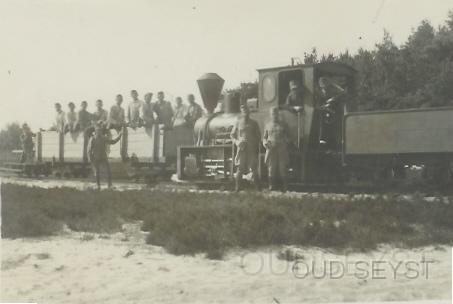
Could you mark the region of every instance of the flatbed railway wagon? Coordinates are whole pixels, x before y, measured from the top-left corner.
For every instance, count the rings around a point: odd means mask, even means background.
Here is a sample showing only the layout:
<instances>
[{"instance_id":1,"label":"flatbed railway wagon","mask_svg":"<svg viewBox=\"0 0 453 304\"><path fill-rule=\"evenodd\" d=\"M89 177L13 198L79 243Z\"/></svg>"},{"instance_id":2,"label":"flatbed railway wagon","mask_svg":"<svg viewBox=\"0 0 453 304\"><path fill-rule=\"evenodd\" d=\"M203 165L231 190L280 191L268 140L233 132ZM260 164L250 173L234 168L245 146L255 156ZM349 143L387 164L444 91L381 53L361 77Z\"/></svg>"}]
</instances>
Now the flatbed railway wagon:
<instances>
[{"instance_id":1,"label":"flatbed railway wagon","mask_svg":"<svg viewBox=\"0 0 453 304\"><path fill-rule=\"evenodd\" d=\"M185 127L179 127L172 129L167 129L162 125L154 125L150 128L125 128L121 141L108 147L108 155L113 178L132 178L136 180L144 179L148 181L158 178L165 178L174 173L176 169L176 163L177 145L181 144L194 145L194 138L192 129ZM87 156L88 139L82 132L61 134L56 131L41 131L37 133L35 144L35 158L24 163L20 163L21 150L16 150L16 160L8 163L0 170L36 178L41 175L47 176L51 175L58 178L65 177L85 178L92 174L92 169ZM118 135L117 131L109 130L112 139Z\"/></svg>"}]
</instances>

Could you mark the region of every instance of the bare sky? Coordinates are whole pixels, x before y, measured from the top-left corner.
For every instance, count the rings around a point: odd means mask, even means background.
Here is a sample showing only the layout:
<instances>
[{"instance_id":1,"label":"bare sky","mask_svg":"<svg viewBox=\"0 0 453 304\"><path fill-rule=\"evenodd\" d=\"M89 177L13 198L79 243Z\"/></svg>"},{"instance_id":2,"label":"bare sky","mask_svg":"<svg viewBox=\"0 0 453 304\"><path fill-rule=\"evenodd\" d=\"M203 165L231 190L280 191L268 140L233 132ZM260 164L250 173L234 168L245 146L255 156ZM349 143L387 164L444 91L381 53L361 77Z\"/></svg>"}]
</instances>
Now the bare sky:
<instances>
[{"instance_id":1,"label":"bare sky","mask_svg":"<svg viewBox=\"0 0 453 304\"><path fill-rule=\"evenodd\" d=\"M382 38L384 27L392 34L397 45L402 43L423 18L430 20L434 26L440 25L447 17L448 10L453 9L453 0L282 0L278 1L258 0L161 0L0 0L0 127L11 121L29 122L34 130L40 127L47 127L54 121L53 103L63 102L65 111L67 102L72 101L79 105L82 100L89 101L89 110L94 110L94 100L101 98L109 109L112 104L116 93L124 94L126 103L130 101L129 90L138 89L141 99L145 92L165 91L169 99L192 92L199 96L195 80L204 72L216 72L226 80L225 87L234 87L242 81L255 80L257 68L289 64L290 57L303 57L303 52L317 46L319 53L347 50L354 52L361 47L370 49Z\"/></svg>"}]
</instances>

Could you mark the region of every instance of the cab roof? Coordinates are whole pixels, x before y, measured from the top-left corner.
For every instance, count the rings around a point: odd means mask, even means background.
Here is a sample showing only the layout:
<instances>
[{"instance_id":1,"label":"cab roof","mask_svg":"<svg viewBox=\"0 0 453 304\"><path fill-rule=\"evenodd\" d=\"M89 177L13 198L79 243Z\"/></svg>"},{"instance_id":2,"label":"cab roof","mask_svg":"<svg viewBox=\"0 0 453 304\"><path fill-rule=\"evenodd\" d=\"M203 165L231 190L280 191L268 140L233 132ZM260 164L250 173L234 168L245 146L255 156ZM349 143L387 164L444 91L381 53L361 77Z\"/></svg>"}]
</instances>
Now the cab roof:
<instances>
[{"instance_id":1,"label":"cab roof","mask_svg":"<svg viewBox=\"0 0 453 304\"><path fill-rule=\"evenodd\" d=\"M321 62L323 63L307 64L303 64L293 65L283 66L273 67L267 68L257 69L258 72L263 72L272 71L285 70L299 68L304 68L313 67L316 69L318 69L326 71L332 70L336 70L338 71L340 69L348 73L353 74L357 72L355 69L350 66L346 64L333 62Z\"/></svg>"}]
</instances>

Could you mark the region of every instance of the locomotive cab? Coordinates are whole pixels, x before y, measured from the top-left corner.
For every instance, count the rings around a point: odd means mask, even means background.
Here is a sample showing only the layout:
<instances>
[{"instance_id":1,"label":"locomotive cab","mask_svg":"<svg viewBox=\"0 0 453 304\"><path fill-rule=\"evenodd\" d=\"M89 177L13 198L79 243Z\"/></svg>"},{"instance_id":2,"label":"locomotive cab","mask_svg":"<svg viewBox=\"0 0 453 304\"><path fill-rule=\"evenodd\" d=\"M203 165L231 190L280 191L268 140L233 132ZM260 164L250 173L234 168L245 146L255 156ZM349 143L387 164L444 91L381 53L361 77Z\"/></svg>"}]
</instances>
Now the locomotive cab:
<instances>
[{"instance_id":1,"label":"locomotive cab","mask_svg":"<svg viewBox=\"0 0 453 304\"><path fill-rule=\"evenodd\" d=\"M258 70L259 74L259 113L254 116L258 121L262 130L269 119L269 109L275 106L279 107L282 120L287 124L290 141L290 159L289 176L292 183L317 183L334 182L340 179L341 172L342 126L344 113L355 109L355 103L353 85L355 70L345 64L329 63L310 64L262 69ZM302 110L287 103L287 97L290 92L290 83L297 83L300 96L302 100ZM260 171L265 175L265 170Z\"/></svg>"}]
</instances>

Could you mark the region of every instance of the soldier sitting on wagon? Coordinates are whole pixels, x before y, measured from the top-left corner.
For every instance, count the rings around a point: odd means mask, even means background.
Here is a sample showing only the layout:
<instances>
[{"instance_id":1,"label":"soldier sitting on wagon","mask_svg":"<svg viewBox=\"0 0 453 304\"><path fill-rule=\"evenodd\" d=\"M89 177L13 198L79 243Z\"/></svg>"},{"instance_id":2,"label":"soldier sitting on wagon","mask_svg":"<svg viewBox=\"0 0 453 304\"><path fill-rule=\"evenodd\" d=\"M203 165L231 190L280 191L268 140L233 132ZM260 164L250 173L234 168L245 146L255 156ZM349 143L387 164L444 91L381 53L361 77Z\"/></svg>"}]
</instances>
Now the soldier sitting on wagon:
<instances>
[{"instance_id":1,"label":"soldier sitting on wagon","mask_svg":"<svg viewBox=\"0 0 453 304\"><path fill-rule=\"evenodd\" d=\"M186 123L185 118L187 113L187 109L185 105L184 105L181 97L176 97L176 105L174 109L174 115L172 119L172 126L174 127L178 127L185 126Z\"/></svg>"},{"instance_id":2,"label":"soldier sitting on wagon","mask_svg":"<svg viewBox=\"0 0 453 304\"><path fill-rule=\"evenodd\" d=\"M62 134L65 130L66 120L66 116L64 112L61 107L61 104L59 103L55 103L55 108L56 112L55 123L51 130L55 130Z\"/></svg>"},{"instance_id":3,"label":"soldier sitting on wagon","mask_svg":"<svg viewBox=\"0 0 453 304\"><path fill-rule=\"evenodd\" d=\"M72 102L71 101L68 105L69 111L67 114L67 121L65 125L65 133L69 132L73 133L76 132L77 118L77 114L75 111L75 104Z\"/></svg>"},{"instance_id":4,"label":"soldier sitting on wagon","mask_svg":"<svg viewBox=\"0 0 453 304\"><path fill-rule=\"evenodd\" d=\"M145 102L142 107L141 110L140 116L142 125L146 128L151 128L154 123L155 123L154 110L155 105L151 102L152 100L153 94L149 92L145 94Z\"/></svg>"},{"instance_id":5,"label":"soldier sitting on wagon","mask_svg":"<svg viewBox=\"0 0 453 304\"><path fill-rule=\"evenodd\" d=\"M134 129L141 126L140 112L144 102L138 99L138 93L136 90L132 90L131 93L132 100L129 105L128 108L127 117L129 126Z\"/></svg>"},{"instance_id":6,"label":"soldier sitting on wagon","mask_svg":"<svg viewBox=\"0 0 453 304\"><path fill-rule=\"evenodd\" d=\"M88 105L87 101L82 101L81 104L81 109L78 111L77 116L76 129L83 132L89 127L91 126L92 120L92 114L87 111L87 107Z\"/></svg>"},{"instance_id":7,"label":"soldier sitting on wagon","mask_svg":"<svg viewBox=\"0 0 453 304\"><path fill-rule=\"evenodd\" d=\"M119 93L116 97L116 104L111 107L109 115L109 120L108 129L114 129L118 131L118 132L124 127L126 123L125 116L125 111L123 107L122 109L123 96Z\"/></svg>"},{"instance_id":8,"label":"soldier sitting on wagon","mask_svg":"<svg viewBox=\"0 0 453 304\"><path fill-rule=\"evenodd\" d=\"M174 115L172 107L170 102L166 101L165 102L165 97L164 92L160 91L159 93L158 91L158 100L155 106L155 111L157 115L157 123L160 124L164 124L164 128L171 129L172 123L172 119Z\"/></svg>"},{"instance_id":9,"label":"soldier sitting on wagon","mask_svg":"<svg viewBox=\"0 0 453 304\"><path fill-rule=\"evenodd\" d=\"M31 130L28 124L24 123L22 126L22 134L20 135L20 139L22 147L22 150L21 163L29 162L33 161L33 154L34 144L33 139L36 135Z\"/></svg>"},{"instance_id":10,"label":"soldier sitting on wagon","mask_svg":"<svg viewBox=\"0 0 453 304\"><path fill-rule=\"evenodd\" d=\"M103 101L100 99L99 98L96 102L96 110L92 115L92 119L94 124L95 124L99 121L103 121L106 124L108 120L108 112L104 109L103 108Z\"/></svg>"},{"instance_id":11,"label":"soldier sitting on wagon","mask_svg":"<svg viewBox=\"0 0 453 304\"><path fill-rule=\"evenodd\" d=\"M189 100L189 105L188 107L186 117L185 115L186 125L190 128L194 128L195 122L203 115L203 111L200 105L195 102L195 98L193 94L189 94L187 97L188 102Z\"/></svg>"},{"instance_id":12,"label":"soldier sitting on wagon","mask_svg":"<svg viewBox=\"0 0 453 304\"><path fill-rule=\"evenodd\" d=\"M100 182L100 169L101 165L105 166L107 171L108 187L111 188L112 186L111 173L110 166L108 160L108 146L114 144L119 141L122 135L122 129L117 138L113 139L106 135L105 128L105 123L100 120L95 124L95 128L94 135L90 139L87 150L91 163L93 167L96 179L98 189L99 191L101 187Z\"/></svg>"}]
</instances>

